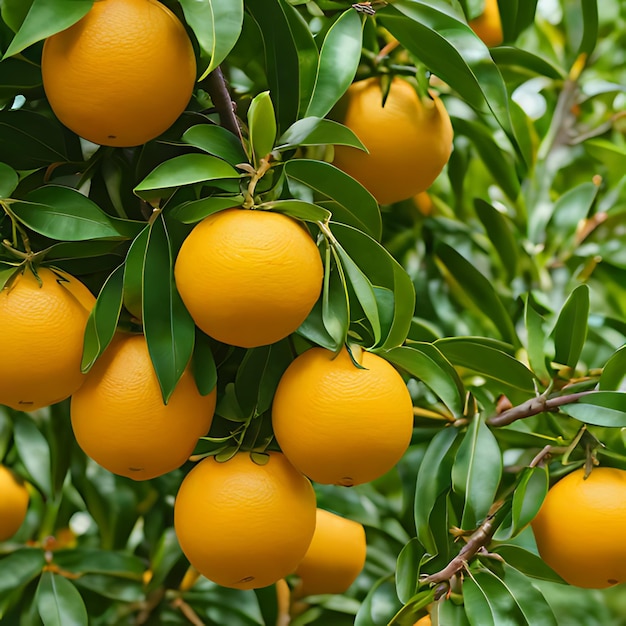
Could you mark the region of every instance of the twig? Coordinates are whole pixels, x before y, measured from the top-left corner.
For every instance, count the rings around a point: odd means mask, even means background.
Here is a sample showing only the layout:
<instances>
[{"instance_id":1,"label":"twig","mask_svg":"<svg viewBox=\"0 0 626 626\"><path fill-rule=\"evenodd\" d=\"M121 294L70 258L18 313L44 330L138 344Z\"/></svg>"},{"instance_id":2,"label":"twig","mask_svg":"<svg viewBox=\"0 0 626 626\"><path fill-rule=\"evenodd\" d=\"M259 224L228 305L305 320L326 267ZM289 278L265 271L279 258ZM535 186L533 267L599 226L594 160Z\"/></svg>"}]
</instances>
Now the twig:
<instances>
[{"instance_id":1,"label":"twig","mask_svg":"<svg viewBox=\"0 0 626 626\"><path fill-rule=\"evenodd\" d=\"M235 112L234 104L227 87L226 82L220 67L216 67L208 76L206 80L207 90L216 109L219 115L221 126L232 132L242 141L241 130Z\"/></svg>"},{"instance_id":2,"label":"twig","mask_svg":"<svg viewBox=\"0 0 626 626\"><path fill-rule=\"evenodd\" d=\"M549 398L544 395L537 396L519 405L504 411L500 414L488 419L487 424L494 427L499 427L508 425L519 419L523 419L544 412L549 412L557 410L559 406L575 403L583 397L587 395L595 393L592 389L575 393L558 396Z\"/></svg>"}]
</instances>

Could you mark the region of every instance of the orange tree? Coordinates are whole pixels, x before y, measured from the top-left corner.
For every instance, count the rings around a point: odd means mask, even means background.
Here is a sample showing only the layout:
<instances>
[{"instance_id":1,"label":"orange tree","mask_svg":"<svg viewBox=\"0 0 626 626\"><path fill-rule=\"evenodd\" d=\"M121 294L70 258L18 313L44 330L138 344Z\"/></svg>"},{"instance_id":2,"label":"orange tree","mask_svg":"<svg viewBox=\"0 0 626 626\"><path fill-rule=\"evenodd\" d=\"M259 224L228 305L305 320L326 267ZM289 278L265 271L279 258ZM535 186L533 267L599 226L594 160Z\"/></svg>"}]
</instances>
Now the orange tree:
<instances>
[{"instance_id":1,"label":"orange tree","mask_svg":"<svg viewBox=\"0 0 626 626\"><path fill-rule=\"evenodd\" d=\"M624 624L620 584L626 580L621 502L626 461L626 367L625 12L620 0L384 0L354 4L331 0L2 0L0 83L0 362L0 619L3 624L409 625L413 624ZM338 554L349 541L334 537L315 559L335 575L347 558L349 577L324 590L324 569L310 573L316 595L304 595L313 558L296 573L312 536L317 507L363 525L368 549L363 568L360 553ZM380 380L378 358L404 383L392 393ZM321 351L313 371L297 373L308 348ZM549 488L572 470L578 473L545 501ZM283 458L271 418L285 434ZM274 396L282 381L279 412L272 416Z\"/></svg>"}]
</instances>

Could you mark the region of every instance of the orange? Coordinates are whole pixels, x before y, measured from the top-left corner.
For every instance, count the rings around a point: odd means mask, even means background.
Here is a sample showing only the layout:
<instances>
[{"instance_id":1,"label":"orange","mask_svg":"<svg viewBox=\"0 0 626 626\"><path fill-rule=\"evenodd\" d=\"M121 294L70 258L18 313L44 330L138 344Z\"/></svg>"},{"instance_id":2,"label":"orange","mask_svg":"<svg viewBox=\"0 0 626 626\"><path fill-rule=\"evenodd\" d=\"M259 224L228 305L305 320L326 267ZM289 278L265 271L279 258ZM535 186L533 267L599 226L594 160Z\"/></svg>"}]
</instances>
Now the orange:
<instances>
[{"instance_id":1,"label":"orange","mask_svg":"<svg viewBox=\"0 0 626 626\"><path fill-rule=\"evenodd\" d=\"M0 542L5 541L10 538L18 531L25 519L27 512L29 501L29 497L28 492L22 481L18 480L14 474L6 467L0 464Z\"/></svg>"},{"instance_id":2,"label":"orange","mask_svg":"<svg viewBox=\"0 0 626 626\"><path fill-rule=\"evenodd\" d=\"M607 467L594 468L586 481L584 469L575 470L557 482L549 491L538 514L531 523L541 558L571 585L588 588L604 588L626 581L626 543L623 538L626 521L626 471Z\"/></svg>"},{"instance_id":3,"label":"orange","mask_svg":"<svg viewBox=\"0 0 626 626\"><path fill-rule=\"evenodd\" d=\"M498 0L485 0L484 10L482 14L469 22L469 26L484 43L489 47L498 46L503 42L503 34L498 2Z\"/></svg>"},{"instance_id":4,"label":"orange","mask_svg":"<svg viewBox=\"0 0 626 626\"><path fill-rule=\"evenodd\" d=\"M300 578L300 583L294 592L295 595L302 596L324 594L341 594L348 590L364 567L366 556L366 543L365 530L361 524L319 508L317 512L315 532L307 552L295 571Z\"/></svg>"},{"instance_id":5,"label":"orange","mask_svg":"<svg viewBox=\"0 0 626 626\"><path fill-rule=\"evenodd\" d=\"M27 266L10 284L0 291L0 342L2 346L2 358L0 362L0 403L22 411L30 411L64 400L80 387L84 379L80 369L82 356L84 334L88 316L95 302L94 296L79 280L60 270L41 267L36 269L37 275Z\"/></svg>"},{"instance_id":6,"label":"orange","mask_svg":"<svg viewBox=\"0 0 626 626\"><path fill-rule=\"evenodd\" d=\"M431 616L427 615L417 620L419 621L415 622L413 626L431 626L432 622L430 617Z\"/></svg>"},{"instance_id":7,"label":"orange","mask_svg":"<svg viewBox=\"0 0 626 626\"><path fill-rule=\"evenodd\" d=\"M449 116L441 100L433 94L432 99L421 99L410 83L397 77L393 77L386 103L382 105L383 96L380 79L373 77L352 84L340 101L334 113L340 121L354 131L370 153L346 146L336 146L334 164L358 181L372 193L380 204L389 204L412 197L428 188L441 172L449 159L452 147L453 132Z\"/></svg>"},{"instance_id":8,"label":"orange","mask_svg":"<svg viewBox=\"0 0 626 626\"><path fill-rule=\"evenodd\" d=\"M229 461L219 462L213 457L208 457L196 465L184 479L177 494L174 510L174 527L181 547L190 562L202 575L222 586L241 589L259 588L273 584L293 571L306 552L314 533L316 514L316 498L311 483L278 452L270 452L267 463L260 465L252 459L249 452L237 452Z\"/></svg>"},{"instance_id":9,"label":"orange","mask_svg":"<svg viewBox=\"0 0 626 626\"><path fill-rule=\"evenodd\" d=\"M323 268L319 252L309 233L296 221L282 214L261 210L229 209L212 215L197 224L183 243L175 263L175 280L182 299L198 327L218 341L235 346L250 348L274 343L294 332L300 326L312 309L320 294L323 280Z\"/></svg>"},{"instance_id":10,"label":"orange","mask_svg":"<svg viewBox=\"0 0 626 626\"><path fill-rule=\"evenodd\" d=\"M180 467L190 456L199 438L207 433L212 422L216 401L216 390L203 397L198 390L189 366L184 372L167 404L163 403L160 387L152 365L144 335L118 333L87 375L84 385L71 398L71 420L76 440L85 453L104 468L116 474L138 480L151 479Z\"/></svg>"},{"instance_id":11,"label":"orange","mask_svg":"<svg viewBox=\"0 0 626 626\"><path fill-rule=\"evenodd\" d=\"M364 369L356 368L345 348L335 357L333 353L323 348L313 348L304 352L291 363L281 378L273 401L272 420L275 437L283 452L296 467L315 482L351 486L374 480L390 470L400 459L410 443L413 424L413 414L411 397L402 378L388 361L364 350L357 358Z\"/></svg>"},{"instance_id":12,"label":"orange","mask_svg":"<svg viewBox=\"0 0 626 626\"><path fill-rule=\"evenodd\" d=\"M44 89L52 109L61 122L83 138L102 145L127 147L145 143L167 130L185 109L190 100L196 77L196 64L193 48L184 26L168 8L156 0L98 0L84 17L72 26L50 37L45 41L41 63Z\"/></svg>"}]
</instances>

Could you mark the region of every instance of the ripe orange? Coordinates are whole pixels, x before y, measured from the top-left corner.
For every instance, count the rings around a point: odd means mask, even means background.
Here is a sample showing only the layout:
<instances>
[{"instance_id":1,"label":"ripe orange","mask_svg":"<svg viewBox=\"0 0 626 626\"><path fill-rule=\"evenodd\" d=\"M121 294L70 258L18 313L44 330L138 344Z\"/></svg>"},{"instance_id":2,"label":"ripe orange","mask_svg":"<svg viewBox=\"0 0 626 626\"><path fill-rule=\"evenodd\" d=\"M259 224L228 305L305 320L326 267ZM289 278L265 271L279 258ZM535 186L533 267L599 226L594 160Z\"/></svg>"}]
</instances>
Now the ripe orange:
<instances>
[{"instance_id":1,"label":"ripe orange","mask_svg":"<svg viewBox=\"0 0 626 626\"><path fill-rule=\"evenodd\" d=\"M20 528L26 516L29 502L29 497L28 492L22 481L18 480L14 474L6 467L0 464L0 542L5 541L13 536Z\"/></svg>"},{"instance_id":2,"label":"ripe orange","mask_svg":"<svg viewBox=\"0 0 626 626\"><path fill-rule=\"evenodd\" d=\"M421 99L409 82L397 77L393 78L388 97L383 108L382 103L383 96L380 79L373 77L352 84L338 105L334 113L341 122L353 130L367 148L369 153L350 147L336 145L334 164L365 186L381 204L389 204L414 196L430 187L448 161L451 153L453 132L449 116L441 100L435 95L432 100Z\"/></svg>"},{"instance_id":3,"label":"ripe orange","mask_svg":"<svg viewBox=\"0 0 626 626\"><path fill-rule=\"evenodd\" d=\"M531 523L540 555L545 562L570 584L587 588L604 588L626 581L626 544L622 539L626 525L626 471L607 467L594 468L585 481L583 468L572 472L557 482L549 491L538 514Z\"/></svg>"},{"instance_id":4,"label":"ripe orange","mask_svg":"<svg viewBox=\"0 0 626 626\"><path fill-rule=\"evenodd\" d=\"M316 497L310 482L292 466L284 456L277 452L270 452L268 462L263 465L256 464L248 452L239 452L227 462L217 462L214 457L209 457L198 463L184 479L176 498L174 512L174 526L181 547L191 564L206 577L222 586L243 589L261 588L274 583L292 572L304 555L312 539L315 527Z\"/></svg>"},{"instance_id":5,"label":"ripe orange","mask_svg":"<svg viewBox=\"0 0 626 626\"><path fill-rule=\"evenodd\" d=\"M183 25L167 7L155 0L98 0L83 18L67 29L50 37L45 41L41 63L45 93L53 110L61 122L82 137L98 144L112 146L133 146L145 143L166 131L185 109L191 97L196 77L196 64L192 44Z\"/></svg>"},{"instance_id":6,"label":"ripe orange","mask_svg":"<svg viewBox=\"0 0 626 626\"><path fill-rule=\"evenodd\" d=\"M273 401L272 420L275 437L285 455L297 468L315 482L351 486L374 480L390 470L400 459L410 443L413 424L413 414L411 397L401 376L385 359L365 351L360 354L361 370L354 365L345 348L335 357L332 352L322 348L313 348L304 352L293 361L282 376Z\"/></svg>"},{"instance_id":7,"label":"ripe orange","mask_svg":"<svg viewBox=\"0 0 626 626\"><path fill-rule=\"evenodd\" d=\"M431 626L432 622L429 614L417 620L419 621L415 622L413 626Z\"/></svg>"},{"instance_id":8,"label":"ripe orange","mask_svg":"<svg viewBox=\"0 0 626 626\"><path fill-rule=\"evenodd\" d=\"M307 231L296 221L282 214L261 210L229 209L207 217L195 227L183 243L175 265L175 278L180 295L198 327L217 340L227 344L249 348L274 343L294 332L306 318L320 295L323 278L323 267L318 249Z\"/></svg>"},{"instance_id":9,"label":"ripe orange","mask_svg":"<svg viewBox=\"0 0 626 626\"><path fill-rule=\"evenodd\" d=\"M36 268L37 275L27 266L9 285L0 291L0 340L2 347L2 358L0 362L0 403L22 411L31 411L64 400L80 387L84 379L80 369L82 355L84 331L89 313L95 302L94 295L79 281L65 272L42 267Z\"/></svg>"},{"instance_id":10,"label":"ripe orange","mask_svg":"<svg viewBox=\"0 0 626 626\"><path fill-rule=\"evenodd\" d=\"M295 571L300 578L300 583L294 591L294 595L301 596L324 594L341 594L348 590L364 567L366 556L366 540L364 528L360 523L341 517L318 507L317 512L315 532L307 552Z\"/></svg>"},{"instance_id":11,"label":"ripe orange","mask_svg":"<svg viewBox=\"0 0 626 626\"><path fill-rule=\"evenodd\" d=\"M190 456L199 438L207 433L211 424L216 402L216 390L203 397L197 389L190 367L185 370L167 405L163 403L159 384L151 362L144 335L118 333L87 375L84 385L71 398L71 420L76 440L85 453L103 467L116 474L138 480L154 478L180 467Z\"/></svg>"},{"instance_id":12,"label":"ripe orange","mask_svg":"<svg viewBox=\"0 0 626 626\"><path fill-rule=\"evenodd\" d=\"M503 42L503 34L498 2L498 0L485 0L484 11L480 16L470 21L469 25L479 38L489 47L498 46Z\"/></svg>"}]
</instances>

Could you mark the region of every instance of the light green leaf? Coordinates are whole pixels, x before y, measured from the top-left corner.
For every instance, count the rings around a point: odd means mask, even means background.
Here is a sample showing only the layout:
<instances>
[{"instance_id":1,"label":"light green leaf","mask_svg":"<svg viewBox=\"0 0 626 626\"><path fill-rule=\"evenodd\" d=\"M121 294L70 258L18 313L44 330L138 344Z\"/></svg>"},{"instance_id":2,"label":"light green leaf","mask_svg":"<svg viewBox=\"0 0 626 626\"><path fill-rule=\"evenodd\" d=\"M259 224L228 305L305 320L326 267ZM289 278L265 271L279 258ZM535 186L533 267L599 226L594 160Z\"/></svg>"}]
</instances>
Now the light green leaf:
<instances>
[{"instance_id":1,"label":"light green leaf","mask_svg":"<svg viewBox=\"0 0 626 626\"><path fill-rule=\"evenodd\" d=\"M571 293L560 312L553 331L555 347L555 362L573 368L577 366L587 335L590 302L589 287L585 284L581 284Z\"/></svg>"},{"instance_id":2,"label":"light green leaf","mask_svg":"<svg viewBox=\"0 0 626 626\"><path fill-rule=\"evenodd\" d=\"M77 589L69 580L58 574L51 572L44 572L38 584L35 599L40 618L45 626L87 626L89 621L86 608L81 596Z\"/></svg>"},{"instance_id":3,"label":"light green leaf","mask_svg":"<svg viewBox=\"0 0 626 626\"><path fill-rule=\"evenodd\" d=\"M350 146L366 151L365 147L353 131L347 127L335 121L313 117L305 117L292 124L279 138L276 149L281 151L293 149L300 146L327 145L341 145Z\"/></svg>"},{"instance_id":4,"label":"light green leaf","mask_svg":"<svg viewBox=\"0 0 626 626\"><path fill-rule=\"evenodd\" d=\"M187 143L223 160L234 166L247 162L248 158L239 139L231 132L219 126L210 124L198 124L188 129L182 136L182 140Z\"/></svg>"},{"instance_id":5,"label":"light green leaf","mask_svg":"<svg viewBox=\"0 0 626 626\"><path fill-rule=\"evenodd\" d=\"M254 157L254 163L258 169L262 158L266 158L273 149L277 130L274 107L268 90L254 97L249 107L247 117L248 121L250 141Z\"/></svg>"}]
</instances>

